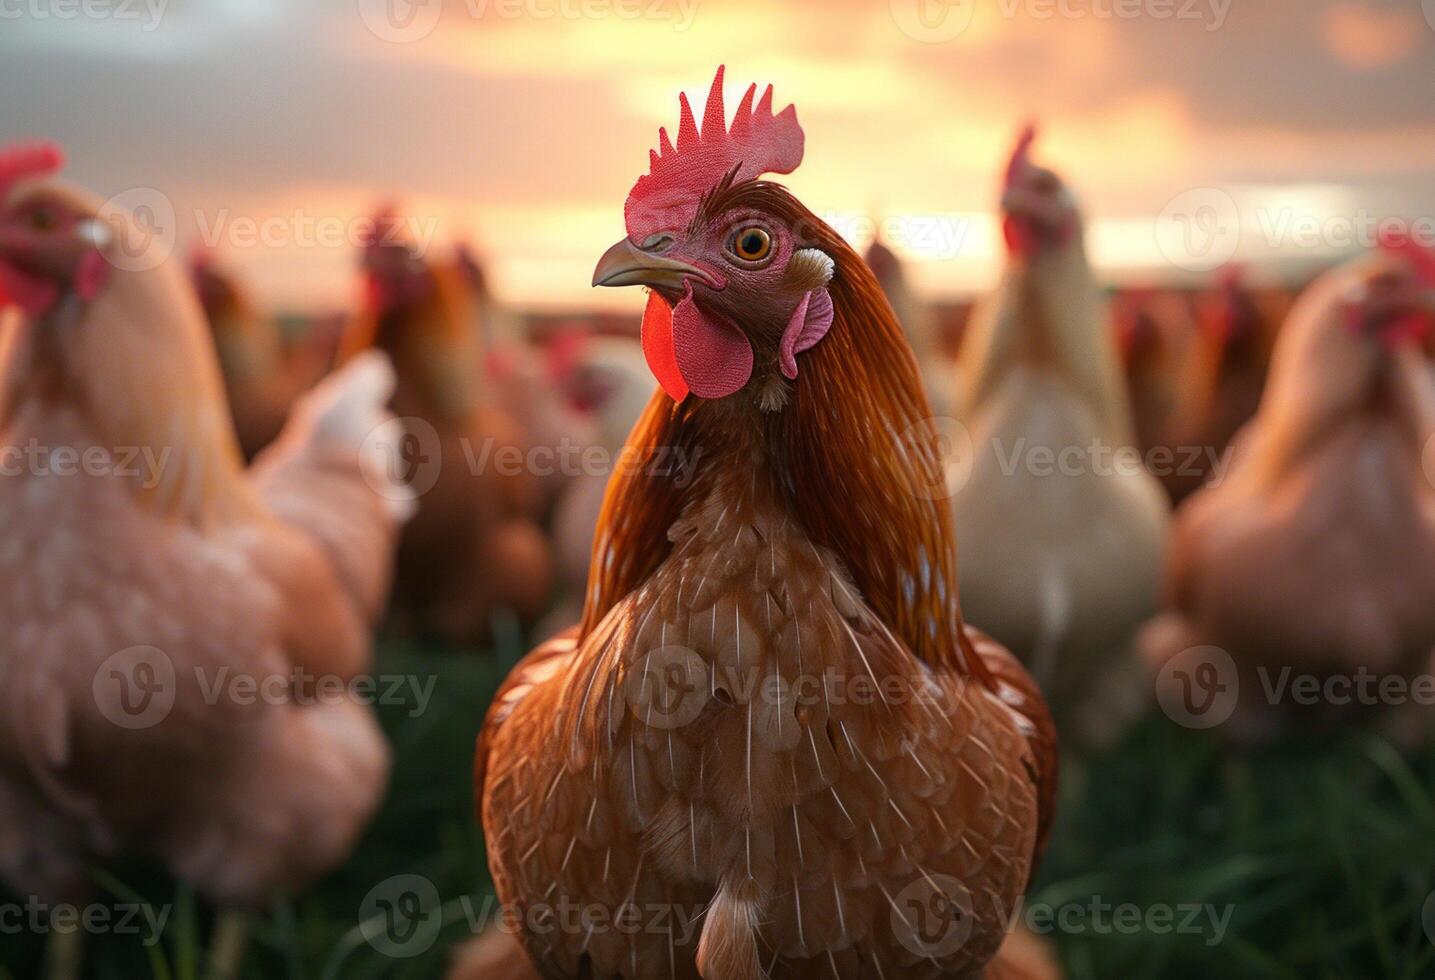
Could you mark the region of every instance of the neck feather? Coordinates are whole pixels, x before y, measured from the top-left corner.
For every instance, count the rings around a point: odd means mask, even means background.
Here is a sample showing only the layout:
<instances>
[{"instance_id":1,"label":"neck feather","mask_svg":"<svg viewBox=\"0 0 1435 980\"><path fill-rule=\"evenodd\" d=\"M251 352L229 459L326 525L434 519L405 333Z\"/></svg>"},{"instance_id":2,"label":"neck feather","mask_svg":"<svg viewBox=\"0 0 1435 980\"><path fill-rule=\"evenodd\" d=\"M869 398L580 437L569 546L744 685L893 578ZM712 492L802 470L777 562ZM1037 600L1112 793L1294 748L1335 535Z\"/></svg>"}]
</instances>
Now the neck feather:
<instances>
[{"instance_id":1,"label":"neck feather","mask_svg":"<svg viewBox=\"0 0 1435 980\"><path fill-rule=\"evenodd\" d=\"M644 581L670 553L667 530L689 504L735 472L753 472L753 480L770 481L777 501L815 542L837 554L871 607L915 655L931 664L985 674L964 635L957 593L956 552L950 511L943 485L938 436L911 351L891 309L867 266L833 231L804 210L806 226L837 265L830 288L836 309L833 327L818 345L802 356L790 400L780 412L762 413L749 392L764 379L754 379L744 391L714 403L690 397L678 406L659 389L628 440L629 451L648 461L659 450L697 461L697 477L686 488L641 466L642 472L616 475L610 482L597 533L582 629L586 636L617 601Z\"/></svg>"}]
</instances>

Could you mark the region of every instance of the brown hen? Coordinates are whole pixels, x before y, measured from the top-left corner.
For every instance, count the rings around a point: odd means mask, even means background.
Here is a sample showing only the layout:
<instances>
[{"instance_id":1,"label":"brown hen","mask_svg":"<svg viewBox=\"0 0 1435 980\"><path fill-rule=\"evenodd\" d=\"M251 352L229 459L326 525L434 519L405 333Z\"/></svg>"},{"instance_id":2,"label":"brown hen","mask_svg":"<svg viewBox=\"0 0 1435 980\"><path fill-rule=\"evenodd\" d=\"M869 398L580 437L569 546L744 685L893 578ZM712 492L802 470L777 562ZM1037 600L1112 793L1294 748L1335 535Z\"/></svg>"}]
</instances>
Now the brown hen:
<instances>
[{"instance_id":1,"label":"brown hen","mask_svg":"<svg viewBox=\"0 0 1435 980\"><path fill-rule=\"evenodd\" d=\"M477 790L498 894L525 922L521 939L544 977L951 977L975 975L994 957L1013 909L1027 887L1050 819L1056 776L1054 733L1043 701L1019 663L960 618L951 517L932 491L942 476L915 360L869 269L838 235L781 187L754 178L795 169L803 152L794 109L772 115L770 87L754 109L751 87L725 131L721 68L710 92L701 135L685 99L676 148L665 135L625 208L628 237L603 256L594 283L651 287L643 345L661 385L628 442L648 459L682 446L700 460L694 479L682 485L654 464L614 477L603 508L582 625L537 649L514 672L491 708L477 752Z\"/></svg>"},{"instance_id":2,"label":"brown hen","mask_svg":"<svg viewBox=\"0 0 1435 980\"><path fill-rule=\"evenodd\" d=\"M1231 470L1223 481L1191 496L1178 512L1166 586L1166 611L1144 631L1145 654L1159 673L1167 711L1183 722L1206 728L1230 718L1225 730L1241 741L1264 740L1298 723L1321 727L1377 708L1352 688L1361 673L1398 685L1429 669L1435 634L1435 380L1435 364L1420 344L1435 312L1435 294L1400 256L1375 254L1329 273L1310 287L1297 303L1279 338L1260 411L1238 441ZM1298 694L1291 675L1314 678L1319 694Z\"/></svg>"},{"instance_id":3,"label":"brown hen","mask_svg":"<svg viewBox=\"0 0 1435 980\"><path fill-rule=\"evenodd\" d=\"M343 860L384 792L389 751L371 712L351 697L316 697L369 668L371 623L384 604L398 519L412 506L404 487L388 482L365 448L391 422L382 407L394 383L387 361L372 354L302 399L279 441L245 472L229 425L213 347L185 277L125 214L100 210L98 199L50 179L60 162L56 150L0 154L0 306L11 305L1 363L0 426L7 460L16 465L0 483L0 577L6 627L0 650L0 874L15 892L71 902L87 890L90 863L137 850L158 859L206 898L223 906L251 906L300 887Z\"/></svg>"},{"instance_id":4,"label":"brown hen","mask_svg":"<svg viewBox=\"0 0 1435 980\"><path fill-rule=\"evenodd\" d=\"M402 456L391 462L419 493L419 510L400 541L393 608L399 626L459 644L489 640L496 615L530 620L541 612L550 597L553 574L548 546L534 520L540 506L539 487L529 467L522 435L511 419L492 403L477 372L470 286L458 265L428 262L404 236L400 219L390 210L376 216L374 237L365 246L363 263L367 295L366 309L348 328L344 344L346 355L373 346L394 360L399 382L392 406L407 428Z\"/></svg>"},{"instance_id":5,"label":"brown hen","mask_svg":"<svg viewBox=\"0 0 1435 980\"><path fill-rule=\"evenodd\" d=\"M1174 502L1179 503L1200 487L1222 478L1230 442L1257 411L1265 383L1277 330L1291 304L1283 289L1268 289L1257 292L1245 286L1240 266L1222 269L1217 289L1200 299L1196 330L1185 356L1164 441L1174 450L1176 464L1161 478Z\"/></svg>"}]
</instances>

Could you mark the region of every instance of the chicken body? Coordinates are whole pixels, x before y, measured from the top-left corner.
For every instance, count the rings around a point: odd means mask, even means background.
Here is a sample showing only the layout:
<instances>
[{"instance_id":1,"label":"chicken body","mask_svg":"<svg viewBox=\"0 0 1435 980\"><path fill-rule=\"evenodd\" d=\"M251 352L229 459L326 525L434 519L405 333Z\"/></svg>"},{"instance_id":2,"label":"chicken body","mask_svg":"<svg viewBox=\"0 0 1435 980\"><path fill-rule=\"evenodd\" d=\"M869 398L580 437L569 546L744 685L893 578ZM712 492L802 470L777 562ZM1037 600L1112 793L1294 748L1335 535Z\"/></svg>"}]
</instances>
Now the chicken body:
<instances>
[{"instance_id":1,"label":"chicken body","mask_svg":"<svg viewBox=\"0 0 1435 980\"><path fill-rule=\"evenodd\" d=\"M1174 452L1168 439L1179 385L1179 365L1196 329L1185 297L1177 292L1140 289L1119 292L1113 296L1112 305L1115 333L1121 357L1137 443L1148 459L1153 459L1154 452Z\"/></svg>"},{"instance_id":2,"label":"chicken body","mask_svg":"<svg viewBox=\"0 0 1435 980\"><path fill-rule=\"evenodd\" d=\"M572 408L558 392L562 380L554 377L543 351L525 334L521 317L502 303L489 287L489 277L470 248L460 245L455 251L456 266L462 271L472 297L471 313L475 338L476 370L491 394L492 404L512 421L523 448L543 453L582 449L594 444L595 437L587 417ZM557 466L536 478L538 509L546 519L573 482L573 474Z\"/></svg>"},{"instance_id":3,"label":"chicken body","mask_svg":"<svg viewBox=\"0 0 1435 980\"><path fill-rule=\"evenodd\" d=\"M962 357L966 407L961 416L972 443L969 476L951 499L962 548L961 581L964 612L1023 659L1051 703L1064 742L1089 746L1110 743L1150 699L1131 641L1155 607L1170 512L1162 491L1141 463L1106 314L1076 226L1061 240L1039 241L1012 256L998 290L976 314ZM1045 185L1060 213L1075 221L1075 211L1058 183Z\"/></svg>"},{"instance_id":4,"label":"chicken body","mask_svg":"<svg viewBox=\"0 0 1435 980\"><path fill-rule=\"evenodd\" d=\"M1175 449L1179 464L1162 478L1174 502L1179 503L1202 486L1219 480L1224 473L1223 458L1239 431L1255 414L1265 385L1276 331L1289 309L1289 301L1280 289L1256 293L1244 287L1236 270L1225 271L1218 292L1202 299L1197 326L1185 358L1164 440Z\"/></svg>"},{"instance_id":5,"label":"chicken body","mask_svg":"<svg viewBox=\"0 0 1435 980\"><path fill-rule=\"evenodd\" d=\"M1380 294L1406 288L1385 259L1371 259L1332 272L1309 289L1294 309L1277 347L1269 387L1258 414L1237 445L1235 461L1225 480L1192 496L1179 510L1167 579L1167 609L1144 634L1145 654L1177 697L1174 657L1194 647L1217 647L1231 657L1236 675L1216 678L1239 692L1227 730L1239 740L1263 740L1299 722L1320 727L1378 707L1353 698L1342 704L1322 697L1310 704L1271 695L1284 671L1312 675L1323 685L1332 677L1352 679L1362 672L1408 680L1429 669L1435 638L1435 481L1421 461L1435 437L1435 367L1413 338L1387 344L1351 325L1351 316L1363 317L1375 330L1398 302L1416 310L1432 301Z\"/></svg>"},{"instance_id":6,"label":"chicken body","mask_svg":"<svg viewBox=\"0 0 1435 980\"><path fill-rule=\"evenodd\" d=\"M520 666L499 698L489 720L484 810L499 891L523 907L676 908L700 923L700 930L664 929L635 943L623 935L561 934L529 944L548 976L581 976L585 958L599 976L696 977L700 940L714 976L777 976L960 976L974 971L994 955L1004 916L1024 889L1035 845L1038 794L1033 783L989 764L1025 755L1029 723L994 691L960 677L925 669L861 599L838 558L815 544L766 486L724 460L672 529L673 553L639 589L623 599L581 643L570 637L553 641ZM933 881L963 883L974 920L972 940L956 951L927 958L901 920L897 896L934 901ZM1009 654L974 634L980 654L998 664ZM1016 702L1029 708L1034 692L1008 688ZM889 698L855 696L869 684ZM815 678L833 687L824 698Z\"/></svg>"},{"instance_id":7,"label":"chicken body","mask_svg":"<svg viewBox=\"0 0 1435 980\"><path fill-rule=\"evenodd\" d=\"M584 453L582 470L568 479L554 509L552 525L553 546L561 591L559 603L547 617L541 635L551 636L575 621L581 614L595 534L608 482L615 468L632 464L623 454L626 439L645 408L653 387L638 342L620 337L588 337L581 342L567 383L570 390L593 414L594 446L603 451L597 457ZM589 459L603 460L608 465L588 466Z\"/></svg>"},{"instance_id":8,"label":"chicken body","mask_svg":"<svg viewBox=\"0 0 1435 980\"><path fill-rule=\"evenodd\" d=\"M393 373L382 360L367 359L306 398L282 438L249 473L242 470L226 416L214 355L198 306L179 273L166 263L145 271L113 269L87 298L57 289L57 301L10 320L3 357L3 441L9 455L36 446L36 455L0 482L1 576L8 629L0 640L0 671L6 678L0 715L0 872L14 891L72 900L86 892L90 863L132 849L151 854L210 900L229 906L255 904L303 885L345 857L384 792L388 749L371 712L350 697L315 699L316 678L344 684L370 665L370 624L383 605L398 517L409 504L401 488L382 484L359 449L364 437L382 422ZM89 196L51 183L27 183L10 192L6 207L24 214L43 207L57 229L97 213ZM6 249L8 280L40 284L70 246L42 241Z\"/></svg>"},{"instance_id":9,"label":"chicken body","mask_svg":"<svg viewBox=\"0 0 1435 980\"><path fill-rule=\"evenodd\" d=\"M559 393L560 380L554 377L544 359L542 350L526 340L515 338L503 345L489 349L485 358L485 382L493 389L495 406L514 423L516 436L526 450L537 450L546 459L550 452L560 458L599 444L590 419L569 407ZM574 473L560 465L553 465L537 476L538 511L545 517L550 515L574 481Z\"/></svg>"},{"instance_id":10,"label":"chicken body","mask_svg":"<svg viewBox=\"0 0 1435 980\"><path fill-rule=\"evenodd\" d=\"M388 749L369 710L349 700L309 705L250 699L226 683L262 683L285 691L298 670L347 681L369 665L366 612L346 590L330 557L302 530L277 523L205 533L137 508L125 486L105 477L30 477L5 481L0 522L10 542L0 572L6 583L5 613L16 626L0 644L7 684L0 759L0 869L16 892L72 901L86 892L89 863L135 848L151 853L209 899L224 905L249 905L298 887L343 860L387 784ZM75 414L23 407L5 433L6 445L40 444L103 451L104 446ZM302 614L315 635L295 638Z\"/></svg>"},{"instance_id":11,"label":"chicken body","mask_svg":"<svg viewBox=\"0 0 1435 980\"><path fill-rule=\"evenodd\" d=\"M401 627L457 643L477 643L490 639L495 613L502 609L529 621L540 613L549 599L553 575L550 550L534 520L541 508L540 492L520 428L488 398L475 368L475 340L470 315L472 299L464 278L456 267L425 262L392 236L369 247L364 258L371 288L369 307L348 329L347 351L375 347L392 357L399 380L392 406L407 428L402 454L390 462L418 490L420 507L399 542L393 616Z\"/></svg>"},{"instance_id":12,"label":"chicken body","mask_svg":"<svg viewBox=\"0 0 1435 980\"><path fill-rule=\"evenodd\" d=\"M249 461L277 438L295 400L322 377L329 366L321 354L309 345L287 348L276 324L257 309L235 280L221 270L207 257L193 261L192 276L214 339L228 403L242 452Z\"/></svg>"}]
</instances>

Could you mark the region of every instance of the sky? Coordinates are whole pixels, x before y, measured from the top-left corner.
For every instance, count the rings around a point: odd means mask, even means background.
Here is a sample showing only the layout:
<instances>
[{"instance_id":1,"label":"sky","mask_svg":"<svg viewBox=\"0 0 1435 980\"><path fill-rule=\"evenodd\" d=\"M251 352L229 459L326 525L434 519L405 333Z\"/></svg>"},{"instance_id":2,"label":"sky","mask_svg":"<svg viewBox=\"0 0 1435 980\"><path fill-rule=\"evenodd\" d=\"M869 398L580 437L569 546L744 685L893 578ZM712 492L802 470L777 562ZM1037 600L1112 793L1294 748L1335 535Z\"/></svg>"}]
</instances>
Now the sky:
<instances>
[{"instance_id":1,"label":"sky","mask_svg":"<svg viewBox=\"0 0 1435 980\"><path fill-rule=\"evenodd\" d=\"M1092 259L1107 278L1198 276L1229 258L1276 270L1359 247L1383 221L1435 233L1435 0L783 0L204 0L0 0L0 140L47 136L66 145L71 178L145 215L181 256L197 242L215 248L272 308L322 311L354 299L356 243L365 216L386 199L399 202L433 255L466 240L483 256L499 298L523 308L640 307L641 296L588 286L596 257L623 233L622 204L663 124L675 131L679 90L699 105L718 63L726 63L730 108L750 81L774 84L776 105L795 103L807 138L805 163L783 183L860 246L878 231L908 260L917 287L935 298L984 289L998 272L1001 244L991 212L1008 147L1026 119L1040 122L1035 158L1062 174L1083 204Z\"/></svg>"}]
</instances>

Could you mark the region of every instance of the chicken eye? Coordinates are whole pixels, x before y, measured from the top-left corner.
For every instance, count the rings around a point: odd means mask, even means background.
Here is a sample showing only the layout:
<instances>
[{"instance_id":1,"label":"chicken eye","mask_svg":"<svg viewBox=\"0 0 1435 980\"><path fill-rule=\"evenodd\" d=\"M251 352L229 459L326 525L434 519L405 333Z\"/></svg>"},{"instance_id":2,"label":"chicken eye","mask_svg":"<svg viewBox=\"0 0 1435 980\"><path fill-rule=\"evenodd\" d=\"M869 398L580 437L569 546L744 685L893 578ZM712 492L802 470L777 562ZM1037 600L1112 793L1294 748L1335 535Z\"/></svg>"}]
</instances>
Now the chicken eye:
<instances>
[{"instance_id":1,"label":"chicken eye","mask_svg":"<svg viewBox=\"0 0 1435 980\"><path fill-rule=\"evenodd\" d=\"M741 260L749 262L762 261L771 253L772 241L770 233L762 227L751 226L738 231L729 247L733 254Z\"/></svg>"},{"instance_id":2,"label":"chicken eye","mask_svg":"<svg viewBox=\"0 0 1435 980\"><path fill-rule=\"evenodd\" d=\"M29 220L33 229L39 231L50 231L54 226L55 222L54 215L48 210L40 209L31 212Z\"/></svg>"}]
</instances>

